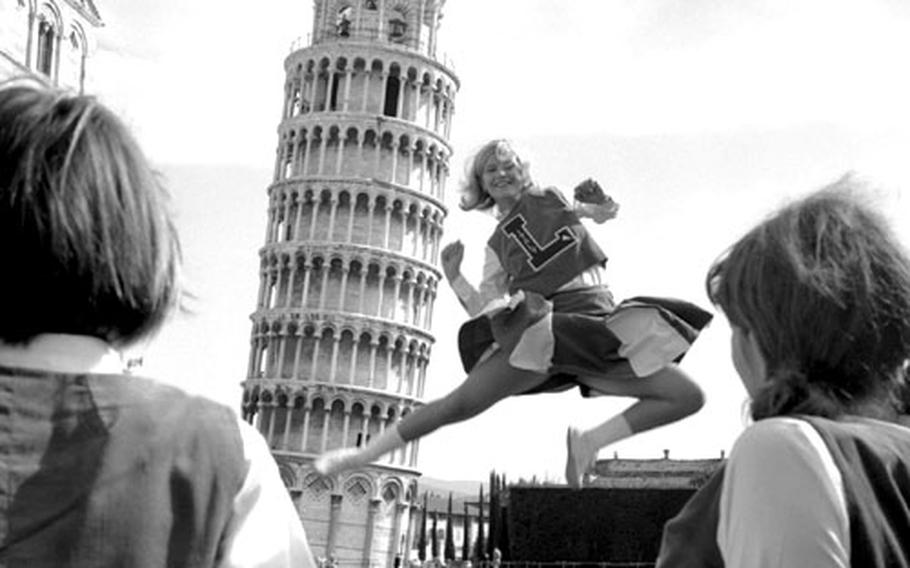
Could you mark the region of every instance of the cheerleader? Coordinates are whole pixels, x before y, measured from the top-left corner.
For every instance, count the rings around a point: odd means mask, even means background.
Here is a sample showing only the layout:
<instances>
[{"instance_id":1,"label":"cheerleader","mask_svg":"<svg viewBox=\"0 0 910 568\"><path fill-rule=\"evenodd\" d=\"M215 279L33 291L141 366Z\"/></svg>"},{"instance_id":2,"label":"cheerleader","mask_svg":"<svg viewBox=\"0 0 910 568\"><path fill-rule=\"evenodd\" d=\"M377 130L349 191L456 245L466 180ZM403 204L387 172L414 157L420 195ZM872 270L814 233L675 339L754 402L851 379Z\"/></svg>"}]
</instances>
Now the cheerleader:
<instances>
[{"instance_id":1,"label":"cheerleader","mask_svg":"<svg viewBox=\"0 0 910 568\"><path fill-rule=\"evenodd\" d=\"M454 391L416 410L361 448L343 448L325 453L314 462L317 470L326 475L362 466L445 425L470 419L508 396L559 391L578 386L583 396L607 395L637 398L629 408L590 430L568 429L565 475L568 485L578 489L601 448L632 435L688 417L704 404L700 388L676 365L712 315L687 302L661 298L633 298L616 305L602 276L607 258L579 219L589 218L600 224L617 216L618 206L593 179L583 182L574 190L574 204L568 202L556 188L540 188L531 181L528 166L504 139L487 142L468 164L461 205L463 210L494 211L500 221L487 244L482 280L476 289L461 274L464 246L457 241L446 246L441 253L443 272L470 318L459 331L459 352L468 377Z\"/></svg>"}]
</instances>

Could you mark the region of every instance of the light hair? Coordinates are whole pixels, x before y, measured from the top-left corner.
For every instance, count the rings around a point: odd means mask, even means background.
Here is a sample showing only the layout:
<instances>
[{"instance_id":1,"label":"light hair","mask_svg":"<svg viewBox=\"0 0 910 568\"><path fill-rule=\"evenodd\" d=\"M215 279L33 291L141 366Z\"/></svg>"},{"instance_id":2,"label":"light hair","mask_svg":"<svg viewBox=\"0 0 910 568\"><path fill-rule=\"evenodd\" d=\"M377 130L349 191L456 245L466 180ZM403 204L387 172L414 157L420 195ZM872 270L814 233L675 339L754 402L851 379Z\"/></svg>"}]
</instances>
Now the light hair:
<instances>
[{"instance_id":1,"label":"light hair","mask_svg":"<svg viewBox=\"0 0 910 568\"><path fill-rule=\"evenodd\" d=\"M22 343L41 333L68 333L94 336L116 345L128 344L156 330L179 302L178 274L181 262L180 245L169 208L169 196L126 127L116 116L93 97L71 94L34 81L17 80L0 84L0 259L5 269L0 281L0 342Z\"/></svg>"},{"instance_id":2,"label":"light hair","mask_svg":"<svg viewBox=\"0 0 910 568\"><path fill-rule=\"evenodd\" d=\"M460 202L461 210L489 210L495 205L494 200L483 186L482 179L483 168L489 158L500 152L508 152L515 156L520 168L523 179L523 185L528 186L532 185L530 174L530 164L522 159L507 139L494 139L481 146L465 163L465 178L461 185L460 191L462 195Z\"/></svg>"},{"instance_id":3,"label":"light hair","mask_svg":"<svg viewBox=\"0 0 910 568\"><path fill-rule=\"evenodd\" d=\"M753 333L768 367L767 383L753 398L751 410L754 419L787 414L808 414L832 417L866 408L884 415L905 410L901 400L906 394L905 364L910 355L910 261L883 217L860 197L864 186L849 174L838 181L778 211L735 243L710 269L705 283L711 300L725 312L731 324Z\"/></svg>"}]
</instances>

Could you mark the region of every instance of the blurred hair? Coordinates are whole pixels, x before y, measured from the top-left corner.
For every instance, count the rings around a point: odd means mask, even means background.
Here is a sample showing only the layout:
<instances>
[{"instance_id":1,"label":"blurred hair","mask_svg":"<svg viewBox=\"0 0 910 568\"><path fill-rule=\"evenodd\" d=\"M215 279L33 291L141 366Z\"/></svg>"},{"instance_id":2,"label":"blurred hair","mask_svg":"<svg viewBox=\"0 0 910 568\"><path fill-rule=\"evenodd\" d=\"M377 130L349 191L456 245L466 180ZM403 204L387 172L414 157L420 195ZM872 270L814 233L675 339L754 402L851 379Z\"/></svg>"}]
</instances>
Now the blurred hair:
<instances>
[{"instance_id":1,"label":"blurred hair","mask_svg":"<svg viewBox=\"0 0 910 568\"><path fill-rule=\"evenodd\" d=\"M465 166L465 179L462 183L460 190L462 195L460 205L462 210L489 210L495 205L494 200L483 186L482 179L483 169L487 161L499 151L506 151L514 155L521 169L524 185L531 185L530 168L528 163L522 160L509 141L505 139L494 139L486 143L467 160Z\"/></svg>"},{"instance_id":2,"label":"blurred hair","mask_svg":"<svg viewBox=\"0 0 910 568\"><path fill-rule=\"evenodd\" d=\"M41 332L91 335L119 345L130 343L157 329L179 302L178 275L181 261L180 246L169 208L169 196L126 127L114 114L92 97L70 94L33 81L22 79L0 83L0 261L5 269L0 281L0 341L23 344Z\"/></svg>"},{"instance_id":3,"label":"blurred hair","mask_svg":"<svg viewBox=\"0 0 910 568\"><path fill-rule=\"evenodd\" d=\"M768 368L768 381L752 400L753 419L789 414L808 414L833 417L871 405L884 416L905 410L906 384L904 365L910 355L910 260L882 216L859 198L860 183L850 174L840 180L785 207L742 237L710 268L705 282L710 299L724 311L732 325L753 332Z\"/></svg>"}]
</instances>

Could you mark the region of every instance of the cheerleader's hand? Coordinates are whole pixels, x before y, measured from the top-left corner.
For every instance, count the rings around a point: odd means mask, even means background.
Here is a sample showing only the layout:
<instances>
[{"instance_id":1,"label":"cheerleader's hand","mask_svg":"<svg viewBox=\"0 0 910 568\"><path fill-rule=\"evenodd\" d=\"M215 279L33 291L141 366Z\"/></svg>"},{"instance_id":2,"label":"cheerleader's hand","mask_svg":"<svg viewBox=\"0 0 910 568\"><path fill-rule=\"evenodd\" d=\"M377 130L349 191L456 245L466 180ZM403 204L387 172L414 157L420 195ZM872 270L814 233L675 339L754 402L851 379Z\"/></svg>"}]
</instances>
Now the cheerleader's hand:
<instances>
[{"instance_id":1,"label":"cheerleader's hand","mask_svg":"<svg viewBox=\"0 0 910 568\"><path fill-rule=\"evenodd\" d=\"M601 204L610 199L606 194L601 186L595 180L588 178L576 186L574 190L574 199L579 202L593 204Z\"/></svg>"},{"instance_id":2,"label":"cheerleader's hand","mask_svg":"<svg viewBox=\"0 0 910 568\"><path fill-rule=\"evenodd\" d=\"M445 246L441 252L441 260L443 271L447 279L451 282L460 276L460 268L464 255L464 246L459 239Z\"/></svg>"},{"instance_id":3,"label":"cheerleader's hand","mask_svg":"<svg viewBox=\"0 0 910 568\"><path fill-rule=\"evenodd\" d=\"M581 183L575 188L574 195L575 200L584 206L576 209L583 211L583 214L591 218L597 223L602 223L608 220L616 217L619 209L619 204L603 191L602 187L595 181L589 178Z\"/></svg>"}]
</instances>

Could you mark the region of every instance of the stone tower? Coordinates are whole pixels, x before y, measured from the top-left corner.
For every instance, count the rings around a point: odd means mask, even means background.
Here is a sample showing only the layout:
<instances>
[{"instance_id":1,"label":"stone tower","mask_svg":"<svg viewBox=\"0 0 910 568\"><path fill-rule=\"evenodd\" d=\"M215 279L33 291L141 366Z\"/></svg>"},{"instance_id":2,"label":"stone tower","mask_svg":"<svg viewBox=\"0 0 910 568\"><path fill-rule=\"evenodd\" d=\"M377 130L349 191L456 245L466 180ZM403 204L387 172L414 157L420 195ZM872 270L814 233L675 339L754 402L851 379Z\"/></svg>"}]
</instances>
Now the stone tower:
<instances>
[{"instance_id":1,"label":"stone tower","mask_svg":"<svg viewBox=\"0 0 910 568\"><path fill-rule=\"evenodd\" d=\"M261 258L261 286L253 321L249 370L244 386L243 413L266 436L302 518L315 556L333 556L346 565L389 566L409 549L414 529L418 447L416 442L363 470L326 478L312 470L312 459L323 450L361 445L421 404L432 343L431 321L440 275L437 265L445 211L444 190L452 151L448 141L458 79L437 51L437 32L444 0L314 0L314 26L306 44L296 43L285 61L286 77L273 182L269 188L268 226Z\"/></svg>"},{"instance_id":2,"label":"stone tower","mask_svg":"<svg viewBox=\"0 0 910 568\"><path fill-rule=\"evenodd\" d=\"M37 74L45 76L53 83L80 92L85 89L86 63L95 47L94 31L103 24L93 0L0 0L0 80L10 77Z\"/></svg>"}]
</instances>

